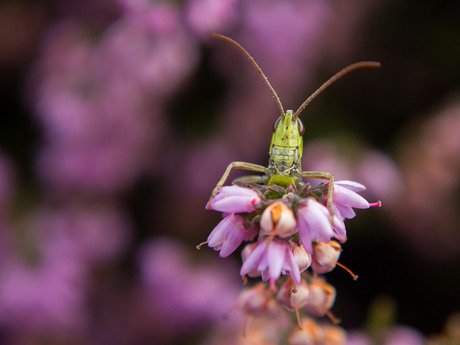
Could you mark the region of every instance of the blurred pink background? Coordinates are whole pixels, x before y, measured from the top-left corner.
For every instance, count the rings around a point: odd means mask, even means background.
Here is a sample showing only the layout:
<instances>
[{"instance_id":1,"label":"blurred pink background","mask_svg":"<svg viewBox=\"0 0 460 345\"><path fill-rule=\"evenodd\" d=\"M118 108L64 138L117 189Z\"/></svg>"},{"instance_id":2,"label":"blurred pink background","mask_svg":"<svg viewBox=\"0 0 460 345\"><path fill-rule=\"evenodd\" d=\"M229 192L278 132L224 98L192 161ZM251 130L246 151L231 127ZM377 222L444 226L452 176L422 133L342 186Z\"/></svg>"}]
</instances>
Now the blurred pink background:
<instances>
[{"instance_id":1,"label":"blurred pink background","mask_svg":"<svg viewBox=\"0 0 460 345\"><path fill-rule=\"evenodd\" d=\"M350 63L362 60L381 61L382 69L357 71L343 78L314 100L301 116L306 128L303 165L305 169L333 172L337 179L355 180L367 185L366 198L371 201L383 200L383 207L363 213L348 223L348 238L341 261L361 276L357 283L337 269L327 277L339 291L334 309L346 329L361 329L365 334L371 304L381 296L388 296L395 305L395 323L424 336L442 333L448 317L460 309L459 285L460 97L459 6L457 2L375 0L350 2L343 0L219 0L155 1L148 0L88 1L37 0L0 3L0 59L2 114L0 141L0 344L197 344L221 341L212 331L234 304L243 285L238 273L239 255L223 260L208 248L196 252L195 245L205 240L220 216L204 209L211 192L227 165L236 159L266 165L272 126L278 115L276 104L255 70L236 48L211 36L214 31L236 39L253 55L268 77L286 109L296 109L323 81Z\"/></svg>"}]
</instances>

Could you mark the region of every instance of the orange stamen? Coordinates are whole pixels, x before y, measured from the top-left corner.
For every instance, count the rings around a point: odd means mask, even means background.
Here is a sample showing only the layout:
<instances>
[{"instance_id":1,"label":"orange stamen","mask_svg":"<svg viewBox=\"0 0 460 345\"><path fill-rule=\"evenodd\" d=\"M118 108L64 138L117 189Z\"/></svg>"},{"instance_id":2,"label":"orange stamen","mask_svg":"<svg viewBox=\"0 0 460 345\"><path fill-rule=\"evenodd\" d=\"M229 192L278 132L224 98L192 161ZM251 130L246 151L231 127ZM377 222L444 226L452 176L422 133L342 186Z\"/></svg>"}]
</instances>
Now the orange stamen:
<instances>
[{"instance_id":1,"label":"orange stamen","mask_svg":"<svg viewBox=\"0 0 460 345\"><path fill-rule=\"evenodd\" d=\"M326 314L329 318L334 324L339 324L341 320L335 317L331 311L329 309L326 313Z\"/></svg>"},{"instance_id":2,"label":"orange stamen","mask_svg":"<svg viewBox=\"0 0 460 345\"><path fill-rule=\"evenodd\" d=\"M358 275L355 275L352 271L342 264L338 262L337 261L337 265L347 271L353 278L353 280L357 280L358 279Z\"/></svg>"},{"instance_id":3,"label":"orange stamen","mask_svg":"<svg viewBox=\"0 0 460 345\"><path fill-rule=\"evenodd\" d=\"M299 309L297 308L295 309L297 321L299 328L303 330L303 328L301 322L299 311Z\"/></svg>"}]
</instances>

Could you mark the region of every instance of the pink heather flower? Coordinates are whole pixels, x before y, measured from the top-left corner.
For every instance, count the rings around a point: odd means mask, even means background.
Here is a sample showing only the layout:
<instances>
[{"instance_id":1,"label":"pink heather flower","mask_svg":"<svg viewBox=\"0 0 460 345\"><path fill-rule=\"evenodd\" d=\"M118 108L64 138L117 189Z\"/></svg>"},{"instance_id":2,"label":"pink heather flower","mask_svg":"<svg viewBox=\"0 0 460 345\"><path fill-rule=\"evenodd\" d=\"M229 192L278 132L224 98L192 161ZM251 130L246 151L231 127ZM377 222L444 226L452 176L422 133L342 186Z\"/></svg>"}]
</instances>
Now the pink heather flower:
<instances>
[{"instance_id":1,"label":"pink heather flower","mask_svg":"<svg viewBox=\"0 0 460 345\"><path fill-rule=\"evenodd\" d=\"M217 194L213 200L206 205L206 209L210 209L222 212L229 213L233 213L252 212L256 211L258 205L261 200L258 194L254 190L237 186L225 186L220 188Z\"/></svg>"},{"instance_id":2,"label":"pink heather flower","mask_svg":"<svg viewBox=\"0 0 460 345\"><path fill-rule=\"evenodd\" d=\"M301 279L298 265L288 243L277 239L267 238L259 242L252 252L248 255L244 261L240 271L241 276L244 276L250 272L255 270L261 272L263 281L269 280L273 291L275 287L273 283L280 277L281 273L290 275L296 284L300 284Z\"/></svg>"},{"instance_id":3,"label":"pink heather flower","mask_svg":"<svg viewBox=\"0 0 460 345\"><path fill-rule=\"evenodd\" d=\"M356 192L364 191L366 187L356 182L344 180L342 181L338 181L334 184L333 199L333 203L335 211L340 215L342 219L351 219L356 215L353 208L357 208L364 209L370 207L370 203Z\"/></svg>"},{"instance_id":4,"label":"pink heather flower","mask_svg":"<svg viewBox=\"0 0 460 345\"><path fill-rule=\"evenodd\" d=\"M243 240L247 241L252 240L257 233L257 230L254 226L249 229L246 228L247 223L244 218L234 214L230 214L219 223L209 235L207 241L208 246L217 251L220 250L220 257L224 258L231 254L242 242Z\"/></svg>"},{"instance_id":5,"label":"pink heather flower","mask_svg":"<svg viewBox=\"0 0 460 345\"><path fill-rule=\"evenodd\" d=\"M344 240L346 235L345 228L343 221L334 215L334 226L331 225L329 209L313 198L307 198L304 206L299 207L297 214L298 232L302 243L306 251L312 254L312 241L319 241L327 243L333 238L336 238L340 240Z\"/></svg>"}]
</instances>

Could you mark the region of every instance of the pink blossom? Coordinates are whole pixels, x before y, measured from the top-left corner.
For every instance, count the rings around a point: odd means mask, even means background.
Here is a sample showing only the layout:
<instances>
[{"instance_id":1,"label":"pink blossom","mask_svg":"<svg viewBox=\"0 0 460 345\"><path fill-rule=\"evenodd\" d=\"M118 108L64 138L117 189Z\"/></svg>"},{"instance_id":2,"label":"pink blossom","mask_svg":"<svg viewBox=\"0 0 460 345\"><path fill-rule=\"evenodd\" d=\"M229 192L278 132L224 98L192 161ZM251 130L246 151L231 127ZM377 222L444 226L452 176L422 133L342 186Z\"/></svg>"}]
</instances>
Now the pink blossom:
<instances>
[{"instance_id":1,"label":"pink blossom","mask_svg":"<svg viewBox=\"0 0 460 345\"><path fill-rule=\"evenodd\" d=\"M301 279L298 265L288 243L274 238L267 237L258 243L252 252L248 255L241 268L240 273L243 276L254 270L261 272L263 281L268 281L269 279L273 290L274 286L274 282L280 277L281 273L290 275L297 285L299 284Z\"/></svg>"},{"instance_id":2,"label":"pink blossom","mask_svg":"<svg viewBox=\"0 0 460 345\"><path fill-rule=\"evenodd\" d=\"M312 253L312 242L315 241L329 242L332 238L336 238L340 240L344 240L346 235L345 228L342 221L336 216L334 216L334 226L331 225L330 214L326 206L323 205L313 198L307 198L305 205L300 207L297 211L297 215L298 231L301 241L307 252Z\"/></svg>"},{"instance_id":3,"label":"pink blossom","mask_svg":"<svg viewBox=\"0 0 460 345\"><path fill-rule=\"evenodd\" d=\"M219 223L210 234L207 240L208 246L217 251L220 250L220 257L224 258L231 254L242 242L244 240L252 240L257 233L257 230L254 226L249 229L246 228L247 223L244 218L234 214L230 214Z\"/></svg>"},{"instance_id":4,"label":"pink blossom","mask_svg":"<svg viewBox=\"0 0 460 345\"><path fill-rule=\"evenodd\" d=\"M261 200L259 196L255 191L250 189L237 186L225 186L220 188L218 193L212 201L206 205L206 209L210 209L226 213L230 213L253 212L257 210L258 205Z\"/></svg>"},{"instance_id":5,"label":"pink blossom","mask_svg":"<svg viewBox=\"0 0 460 345\"><path fill-rule=\"evenodd\" d=\"M343 181L337 181L334 185L333 198L333 202L334 208L338 213L342 219L349 219L353 218L356 214L352 208L358 208L362 209L369 208L370 206L369 202L357 193L358 192L365 190L365 186L353 181L341 180Z\"/></svg>"}]
</instances>

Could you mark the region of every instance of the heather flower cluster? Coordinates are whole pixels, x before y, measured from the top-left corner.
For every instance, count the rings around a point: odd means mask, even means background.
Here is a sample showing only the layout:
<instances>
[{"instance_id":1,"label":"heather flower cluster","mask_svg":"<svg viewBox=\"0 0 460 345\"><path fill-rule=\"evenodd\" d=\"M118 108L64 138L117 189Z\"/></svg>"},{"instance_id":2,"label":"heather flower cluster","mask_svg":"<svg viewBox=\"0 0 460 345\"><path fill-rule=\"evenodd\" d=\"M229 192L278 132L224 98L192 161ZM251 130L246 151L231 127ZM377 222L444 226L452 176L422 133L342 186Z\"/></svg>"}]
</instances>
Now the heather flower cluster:
<instances>
[{"instance_id":1,"label":"heather flower cluster","mask_svg":"<svg viewBox=\"0 0 460 345\"><path fill-rule=\"evenodd\" d=\"M380 202L370 203L358 193L364 190L364 186L356 182L344 180L335 182L333 189L332 213L327 204L327 195L329 183L314 185L299 183L297 185L291 184L284 188L277 185L237 184L222 187L217 194L207 205L207 209L222 212L224 218L209 235L205 244L219 252L222 258L227 257L243 244L241 253L242 259L240 274L243 279L260 277L263 282L245 290L240 298L240 308L249 316L273 314L279 306L296 313L299 327L315 335L308 335L316 339L314 343L321 343L319 334L325 334L325 328L316 324L313 318L327 315L333 322L338 321L330 310L334 303L336 294L335 288L318 275L332 271L338 265L349 271L355 280L357 276L337 262L342 250L341 244L347 241L347 235L344 221L356 216L354 209L366 209L373 206L380 206ZM304 333L297 334L297 329L290 337L294 339L306 337ZM345 336L340 336L337 345L345 342ZM301 312L306 315L303 321L300 315ZM343 335L344 331L336 331ZM290 343L298 343L296 339Z\"/></svg>"}]
</instances>

